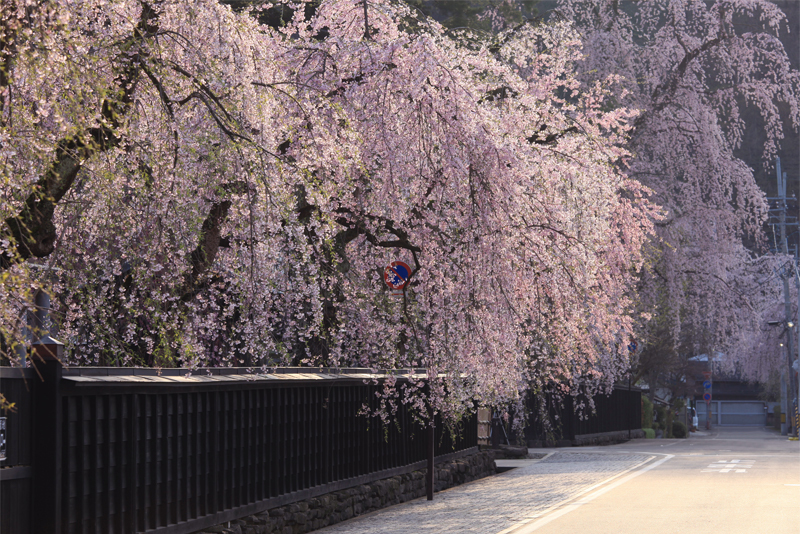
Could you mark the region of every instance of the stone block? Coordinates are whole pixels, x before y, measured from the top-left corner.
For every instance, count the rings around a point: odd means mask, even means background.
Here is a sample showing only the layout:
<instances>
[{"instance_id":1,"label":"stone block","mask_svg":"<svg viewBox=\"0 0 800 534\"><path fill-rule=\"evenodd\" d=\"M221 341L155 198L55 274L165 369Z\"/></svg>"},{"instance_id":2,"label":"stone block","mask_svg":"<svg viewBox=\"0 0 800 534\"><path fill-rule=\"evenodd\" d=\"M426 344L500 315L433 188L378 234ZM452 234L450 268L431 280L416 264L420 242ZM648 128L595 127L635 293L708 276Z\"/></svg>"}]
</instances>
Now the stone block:
<instances>
[{"instance_id":1,"label":"stone block","mask_svg":"<svg viewBox=\"0 0 800 534\"><path fill-rule=\"evenodd\" d=\"M309 508L309 503L303 501L289 505L289 510L288 508L289 513L294 514L298 512L307 512Z\"/></svg>"},{"instance_id":2,"label":"stone block","mask_svg":"<svg viewBox=\"0 0 800 534\"><path fill-rule=\"evenodd\" d=\"M265 524L269 519L268 513L263 513L261 514L257 514L249 516L245 518L245 522L249 525L261 525Z\"/></svg>"},{"instance_id":3,"label":"stone block","mask_svg":"<svg viewBox=\"0 0 800 534\"><path fill-rule=\"evenodd\" d=\"M302 534L384 507L425 496L425 470L418 470L385 479L323 495L249 516L241 520L232 521L229 529L227 523L203 530L200 534ZM446 462L436 466L434 491L441 491L455 485L487 476L496 472L495 459L500 451L486 450L474 455Z\"/></svg>"}]
</instances>

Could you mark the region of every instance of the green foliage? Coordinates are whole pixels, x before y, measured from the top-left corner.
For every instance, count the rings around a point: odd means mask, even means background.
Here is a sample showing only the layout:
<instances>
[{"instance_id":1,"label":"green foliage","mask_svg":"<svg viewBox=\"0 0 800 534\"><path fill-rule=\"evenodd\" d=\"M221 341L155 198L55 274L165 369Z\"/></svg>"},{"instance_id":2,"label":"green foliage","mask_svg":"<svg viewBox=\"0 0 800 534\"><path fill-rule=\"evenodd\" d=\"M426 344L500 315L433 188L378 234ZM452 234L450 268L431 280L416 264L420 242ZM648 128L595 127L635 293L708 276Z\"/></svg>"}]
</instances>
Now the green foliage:
<instances>
[{"instance_id":1,"label":"green foliage","mask_svg":"<svg viewBox=\"0 0 800 534\"><path fill-rule=\"evenodd\" d=\"M0 392L0 409L4 412L10 412L15 413L17 410L14 403L8 401L4 395Z\"/></svg>"},{"instance_id":2,"label":"green foliage","mask_svg":"<svg viewBox=\"0 0 800 534\"><path fill-rule=\"evenodd\" d=\"M685 438L687 435L687 428L685 424L680 421L674 421L672 424L672 434L674 438Z\"/></svg>"},{"instance_id":3,"label":"green foliage","mask_svg":"<svg viewBox=\"0 0 800 534\"><path fill-rule=\"evenodd\" d=\"M653 406L649 398L645 396L642 396L642 428L649 429L653 429Z\"/></svg>"},{"instance_id":4,"label":"green foliage","mask_svg":"<svg viewBox=\"0 0 800 534\"><path fill-rule=\"evenodd\" d=\"M651 428L642 428L645 433L645 438L648 439L654 439L655 437L655 430Z\"/></svg>"},{"instance_id":5,"label":"green foliage","mask_svg":"<svg viewBox=\"0 0 800 534\"><path fill-rule=\"evenodd\" d=\"M503 26L508 27L516 25L538 14L535 6L538 0L522 0L514 2L507 2L499 0L408 0L408 4L425 14L437 20L449 28L468 28L488 33L497 32L496 21L502 21Z\"/></svg>"},{"instance_id":6,"label":"green foliage","mask_svg":"<svg viewBox=\"0 0 800 534\"><path fill-rule=\"evenodd\" d=\"M661 405L656 405L653 407L654 415L654 419L658 424L661 429L665 428L665 424L667 420L667 416L665 407Z\"/></svg>"},{"instance_id":7,"label":"green foliage","mask_svg":"<svg viewBox=\"0 0 800 534\"><path fill-rule=\"evenodd\" d=\"M664 423L665 433L665 438L672 438L674 437L672 433L673 426L672 426L674 415L674 413L671 409L666 411L666 419Z\"/></svg>"}]
</instances>

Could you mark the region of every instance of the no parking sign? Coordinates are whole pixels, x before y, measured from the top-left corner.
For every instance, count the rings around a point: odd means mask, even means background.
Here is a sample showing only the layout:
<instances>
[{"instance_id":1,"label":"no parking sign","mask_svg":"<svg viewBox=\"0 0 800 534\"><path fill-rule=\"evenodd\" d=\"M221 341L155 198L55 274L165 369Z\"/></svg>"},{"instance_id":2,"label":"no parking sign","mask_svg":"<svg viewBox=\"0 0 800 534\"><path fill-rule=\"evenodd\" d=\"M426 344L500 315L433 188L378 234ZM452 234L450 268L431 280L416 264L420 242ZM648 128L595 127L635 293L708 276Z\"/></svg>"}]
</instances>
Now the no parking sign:
<instances>
[{"instance_id":1,"label":"no parking sign","mask_svg":"<svg viewBox=\"0 0 800 534\"><path fill-rule=\"evenodd\" d=\"M407 286L411 273L411 268L405 263L401 261L394 261L384 269L384 278L385 282L394 295L401 295L403 289Z\"/></svg>"},{"instance_id":2,"label":"no parking sign","mask_svg":"<svg viewBox=\"0 0 800 534\"><path fill-rule=\"evenodd\" d=\"M710 404L712 397L712 372L708 371L703 372L704 378L703 386L704 390L704 394L703 397L707 404Z\"/></svg>"}]
</instances>

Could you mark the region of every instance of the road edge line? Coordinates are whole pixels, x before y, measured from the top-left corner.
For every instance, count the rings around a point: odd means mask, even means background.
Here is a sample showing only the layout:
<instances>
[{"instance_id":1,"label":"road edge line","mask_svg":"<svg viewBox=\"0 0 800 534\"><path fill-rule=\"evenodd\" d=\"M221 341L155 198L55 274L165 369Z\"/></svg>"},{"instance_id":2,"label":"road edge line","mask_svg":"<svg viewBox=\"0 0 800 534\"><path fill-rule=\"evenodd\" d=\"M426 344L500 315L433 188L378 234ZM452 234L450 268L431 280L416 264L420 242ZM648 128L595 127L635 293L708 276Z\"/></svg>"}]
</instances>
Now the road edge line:
<instances>
[{"instance_id":1,"label":"road edge line","mask_svg":"<svg viewBox=\"0 0 800 534\"><path fill-rule=\"evenodd\" d=\"M609 491L664 463L675 456L668 453L665 457L650 464L632 473L629 472L651 461L656 456L652 456L648 459L625 471L587 489L572 498L553 507L554 511L545 511L543 516L538 517L532 522L528 522L505 530L497 534L528 534L535 531L554 520L591 501ZM612 483L577 501L574 500L599 487L615 479L618 479ZM623 478L618 478L626 473L631 473ZM658 453L648 453L655 454L663 455Z\"/></svg>"}]
</instances>

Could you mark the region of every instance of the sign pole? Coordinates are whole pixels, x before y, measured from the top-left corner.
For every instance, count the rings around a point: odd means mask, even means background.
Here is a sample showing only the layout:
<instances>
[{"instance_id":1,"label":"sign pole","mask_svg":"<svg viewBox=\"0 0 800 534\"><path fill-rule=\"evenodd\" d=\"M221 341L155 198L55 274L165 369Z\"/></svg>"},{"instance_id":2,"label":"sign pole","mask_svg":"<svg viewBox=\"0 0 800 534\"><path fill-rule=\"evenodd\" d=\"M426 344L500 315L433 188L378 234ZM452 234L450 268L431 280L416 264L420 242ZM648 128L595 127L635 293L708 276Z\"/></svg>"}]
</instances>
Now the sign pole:
<instances>
[{"instance_id":1,"label":"sign pole","mask_svg":"<svg viewBox=\"0 0 800 534\"><path fill-rule=\"evenodd\" d=\"M705 428L710 431L711 427L711 410L712 388L713 383L712 380L712 371L703 371L704 379L703 385L704 389L703 397L707 405L707 410L706 408L707 415ZM709 363L711 360L709 357Z\"/></svg>"},{"instance_id":2,"label":"sign pole","mask_svg":"<svg viewBox=\"0 0 800 534\"><path fill-rule=\"evenodd\" d=\"M428 428L427 453L426 493L427 501L433 501L435 471L435 464L434 460L435 456L435 429L433 417L433 412L431 409L431 420Z\"/></svg>"}]
</instances>

